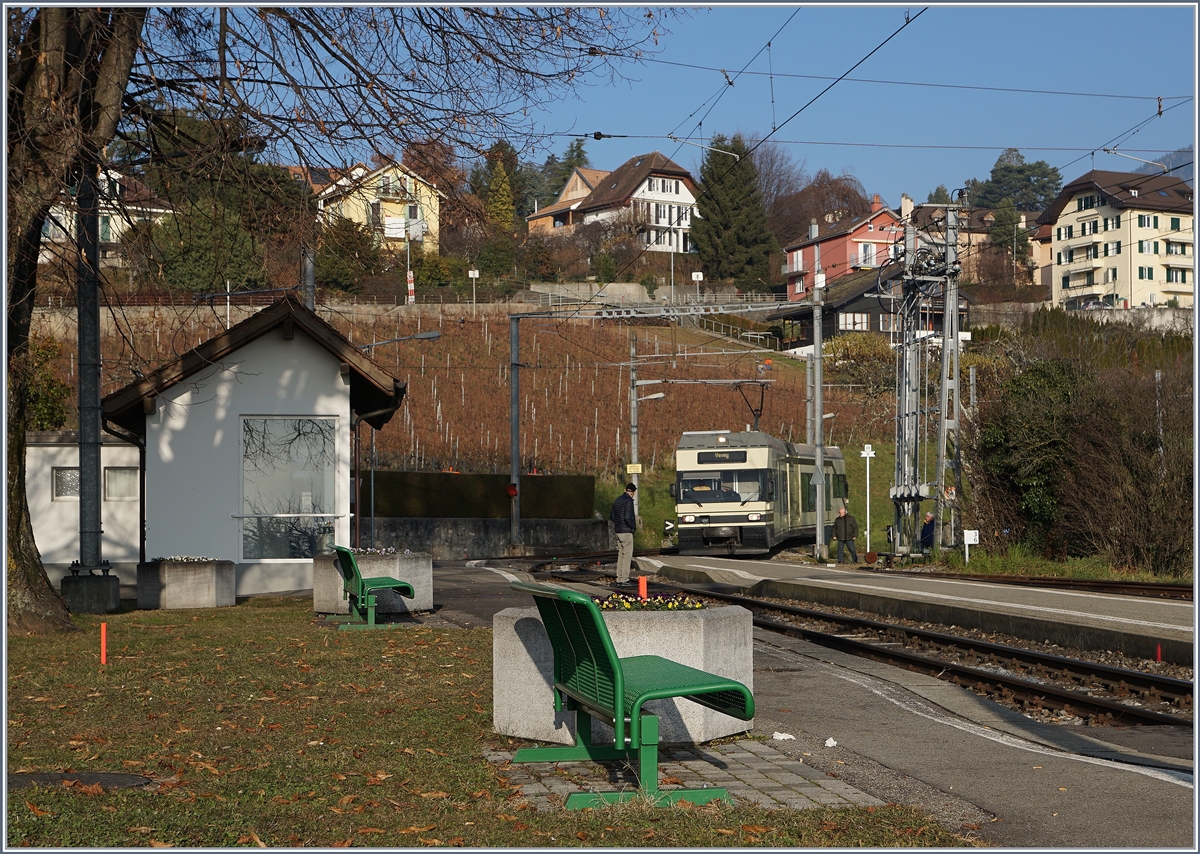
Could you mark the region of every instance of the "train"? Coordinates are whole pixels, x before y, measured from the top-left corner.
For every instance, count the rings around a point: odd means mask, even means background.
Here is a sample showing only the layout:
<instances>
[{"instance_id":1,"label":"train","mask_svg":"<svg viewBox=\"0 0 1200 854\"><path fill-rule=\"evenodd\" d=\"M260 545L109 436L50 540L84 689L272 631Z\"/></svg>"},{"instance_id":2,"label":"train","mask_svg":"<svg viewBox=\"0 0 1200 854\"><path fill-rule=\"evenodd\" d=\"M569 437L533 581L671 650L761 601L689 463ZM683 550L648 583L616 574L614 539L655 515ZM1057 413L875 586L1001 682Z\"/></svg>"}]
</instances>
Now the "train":
<instances>
[{"instance_id":1,"label":"train","mask_svg":"<svg viewBox=\"0 0 1200 854\"><path fill-rule=\"evenodd\" d=\"M676 503L676 529L679 553L683 555L764 555L787 540L806 538L815 540L817 525L814 445L789 443L761 431L735 432L720 430L684 432L675 452L676 478L670 492ZM836 446L823 448L825 476L826 543L838 508L846 505L848 491L843 454Z\"/></svg>"}]
</instances>

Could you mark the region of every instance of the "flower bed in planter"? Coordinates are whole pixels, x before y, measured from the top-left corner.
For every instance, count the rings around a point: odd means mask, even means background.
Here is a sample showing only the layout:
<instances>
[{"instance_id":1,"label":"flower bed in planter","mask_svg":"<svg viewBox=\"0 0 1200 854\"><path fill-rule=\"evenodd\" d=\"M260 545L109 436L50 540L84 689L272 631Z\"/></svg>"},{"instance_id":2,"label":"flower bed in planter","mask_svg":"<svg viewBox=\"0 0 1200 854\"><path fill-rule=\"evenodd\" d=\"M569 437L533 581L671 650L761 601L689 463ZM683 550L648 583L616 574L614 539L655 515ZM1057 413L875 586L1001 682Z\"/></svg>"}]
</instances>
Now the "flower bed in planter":
<instances>
[{"instance_id":1,"label":"flower bed in planter","mask_svg":"<svg viewBox=\"0 0 1200 854\"><path fill-rule=\"evenodd\" d=\"M163 557L137 565L137 608L142 609L179 609L235 606L236 577L235 566L232 561L189 557Z\"/></svg>"},{"instance_id":2,"label":"flower bed in planter","mask_svg":"<svg viewBox=\"0 0 1200 854\"><path fill-rule=\"evenodd\" d=\"M391 577L409 582L414 588L414 599L407 599L389 589L377 592L376 615L404 614L416 611L428 611L433 609L432 559L429 553L398 553L393 548L355 553L355 560L363 577ZM343 578L334 563L334 555L317 555L313 560L313 609L316 614L345 614L349 612L349 602L343 595L344 585Z\"/></svg>"},{"instance_id":3,"label":"flower bed in planter","mask_svg":"<svg viewBox=\"0 0 1200 854\"><path fill-rule=\"evenodd\" d=\"M739 605L693 610L604 610L605 622L619 657L652 654L738 681L753 689L752 613ZM500 610L493 620L494 730L503 735L571 745L575 740L575 712L554 712L553 693L553 652L536 607ZM753 723L738 720L686 700L674 699L649 702L644 708L660 717L660 736L662 743L699 743L749 730ZM612 741L612 729L597 722L593 727L593 742Z\"/></svg>"}]
</instances>

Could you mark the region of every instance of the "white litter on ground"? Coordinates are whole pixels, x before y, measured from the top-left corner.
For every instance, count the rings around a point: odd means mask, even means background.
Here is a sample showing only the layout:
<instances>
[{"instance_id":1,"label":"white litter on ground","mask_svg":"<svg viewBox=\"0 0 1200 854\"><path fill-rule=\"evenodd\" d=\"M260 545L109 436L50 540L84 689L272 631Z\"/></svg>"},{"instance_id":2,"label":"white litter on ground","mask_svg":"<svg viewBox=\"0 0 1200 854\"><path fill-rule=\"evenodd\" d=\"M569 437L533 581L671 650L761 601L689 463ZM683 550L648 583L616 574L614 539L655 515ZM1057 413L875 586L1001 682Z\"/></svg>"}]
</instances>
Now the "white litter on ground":
<instances>
[{"instance_id":1,"label":"white litter on ground","mask_svg":"<svg viewBox=\"0 0 1200 854\"><path fill-rule=\"evenodd\" d=\"M772 736L773 740L795 740L795 736L791 734L778 732L774 732Z\"/></svg>"},{"instance_id":2,"label":"white litter on ground","mask_svg":"<svg viewBox=\"0 0 1200 854\"><path fill-rule=\"evenodd\" d=\"M838 743L834 738L830 737L825 742L825 746L829 748L836 747Z\"/></svg>"}]
</instances>

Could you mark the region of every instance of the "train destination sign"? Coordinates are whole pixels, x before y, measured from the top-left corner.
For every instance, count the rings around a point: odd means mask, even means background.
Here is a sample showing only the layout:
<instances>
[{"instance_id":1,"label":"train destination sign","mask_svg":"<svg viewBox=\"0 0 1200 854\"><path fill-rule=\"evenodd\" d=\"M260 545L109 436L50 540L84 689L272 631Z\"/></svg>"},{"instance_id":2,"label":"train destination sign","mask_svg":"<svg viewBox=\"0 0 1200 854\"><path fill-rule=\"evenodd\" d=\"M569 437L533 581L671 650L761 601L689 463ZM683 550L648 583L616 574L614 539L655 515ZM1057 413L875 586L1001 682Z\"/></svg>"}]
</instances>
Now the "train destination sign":
<instances>
[{"instance_id":1,"label":"train destination sign","mask_svg":"<svg viewBox=\"0 0 1200 854\"><path fill-rule=\"evenodd\" d=\"M743 463L747 461L747 452L743 450L739 451L725 451L697 452L697 464L726 463Z\"/></svg>"}]
</instances>

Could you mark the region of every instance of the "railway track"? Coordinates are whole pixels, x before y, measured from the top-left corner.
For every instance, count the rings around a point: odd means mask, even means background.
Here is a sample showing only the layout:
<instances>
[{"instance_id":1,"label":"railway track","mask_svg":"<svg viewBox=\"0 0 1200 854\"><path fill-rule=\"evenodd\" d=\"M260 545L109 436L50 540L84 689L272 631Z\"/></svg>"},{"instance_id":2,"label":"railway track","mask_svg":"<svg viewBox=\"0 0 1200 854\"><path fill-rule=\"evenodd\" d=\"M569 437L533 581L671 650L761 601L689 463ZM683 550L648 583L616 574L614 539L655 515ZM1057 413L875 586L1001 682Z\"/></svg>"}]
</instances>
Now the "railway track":
<instances>
[{"instance_id":1,"label":"railway track","mask_svg":"<svg viewBox=\"0 0 1200 854\"><path fill-rule=\"evenodd\" d=\"M679 591L695 597L744 606L752 612L755 627L805 639L824 646L953 682L994 700L1029 713L1053 710L1084 719L1091 725L1147 725L1192 726L1193 682L931 630L682 585L654 582L654 589ZM602 583L599 573L551 570L538 574L569 582L589 581Z\"/></svg>"}]
</instances>

